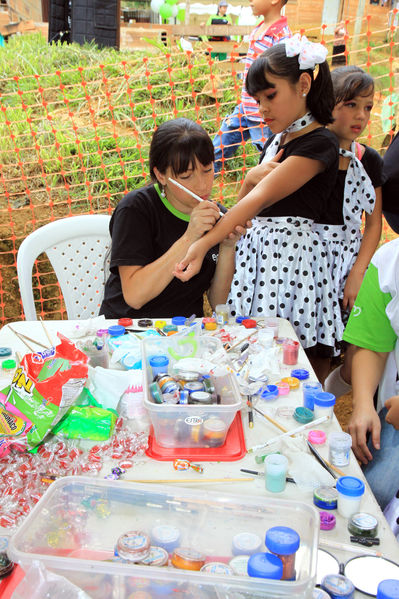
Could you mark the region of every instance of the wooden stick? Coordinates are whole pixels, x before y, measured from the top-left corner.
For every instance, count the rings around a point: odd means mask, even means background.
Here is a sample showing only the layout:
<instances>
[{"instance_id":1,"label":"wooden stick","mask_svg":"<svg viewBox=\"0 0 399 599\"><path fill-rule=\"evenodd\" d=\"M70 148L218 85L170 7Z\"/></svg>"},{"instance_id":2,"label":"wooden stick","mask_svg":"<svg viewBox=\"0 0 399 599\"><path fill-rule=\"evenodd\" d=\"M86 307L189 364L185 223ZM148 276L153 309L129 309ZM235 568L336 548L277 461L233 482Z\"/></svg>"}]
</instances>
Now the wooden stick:
<instances>
[{"instance_id":1,"label":"wooden stick","mask_svg":"<svg viewBox=\"0 0 399 599\"><path fill-rule=\"evenodd\" d=\"M44 322L40 316L40 321L41 323L48 340L50 344L50 347L53 347L54 345L46 327L44 323Z\"/></svg>"},{"instance_id":2,"label":"wooden stick","mask_svg":"<svg viewBox=\"0 0 399 599\"><path fill-rule=\"evenodd\" d=\"M255 330L248 335L242 338L237 342L227 349L226 352L228 352L230 351L252 336L258 333L258 330Z\"/></svg>"},{"instance_id":3,"label":"wooden stick","mask_svg":"<svg viewBox=\"0 0 399 599\"><path fill-rule=\"evenodd\" d=\"M37 344L39 344L37 342L32 339L28 338L14 330L9 324L8 326L13 333L23 342L30 351L34 353L35 351L29 344L25 339L28 339L33 342Z\"/></svg>"},{"instance_id":4,"label":"wooden stick","mask_svg":"<svg viewBox=\"0 0 399 599\"><path fill-rule=\"evenodd\" d=\"M161 484L178 483L182 484L187 483L209 483L230 482L253 481L255 477L241 477L239 478L212 478L178 479L123 479L127 482L144 483L157 483Z\"/></svg>"}]
</instances>

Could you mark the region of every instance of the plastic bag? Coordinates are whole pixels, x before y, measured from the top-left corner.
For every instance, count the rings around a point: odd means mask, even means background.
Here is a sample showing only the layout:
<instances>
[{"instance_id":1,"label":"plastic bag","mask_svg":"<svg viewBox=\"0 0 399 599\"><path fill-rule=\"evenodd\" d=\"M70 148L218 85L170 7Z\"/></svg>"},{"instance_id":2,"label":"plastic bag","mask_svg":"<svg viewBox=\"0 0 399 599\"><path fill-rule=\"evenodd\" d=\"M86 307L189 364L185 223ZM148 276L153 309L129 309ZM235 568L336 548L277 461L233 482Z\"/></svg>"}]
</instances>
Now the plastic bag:
<instances>
[{"instance_id":1,"label":"plastic bag","mask_svg":"<svg viewBox=\"0 0 399 599\"><path fill-rule=\"evenodd\" d=\"M56 574L47 570L42 563L35 560L27 571L24 578L13 592L12 599L91 599L90 595L72 583L64 577Z\"/></svg>"},{"instance_id":2,"label":"plastic bag","mask_svg":"<svg viewBox=\"0 0 399 599\"><path fill-rule=\"evenodd\" d=\"M60 344L42 352L38 352L25 355L16 371L11 385L2 392L6 394L4 405L7 412L17 415L27 423L33 423L31 427L26 429L20 437L26 437L28 448L32 448L39 444L72 405L83 389L88 374L87 356L68 339L59 333Z\"/></svg>"},{"instance_id":3,"label":"plastic bag","mask_svg":"<svg viewBox=\"0 0 399 599\"><path fill-rule=\"evenodd\" d=\"M105 409L99 406L72 406L69 410L53 429L51 433L70 439L84 439L96 441L103 441L109 439L113 432L118 413L108 409Z\"/></svg>"}]
</instances>

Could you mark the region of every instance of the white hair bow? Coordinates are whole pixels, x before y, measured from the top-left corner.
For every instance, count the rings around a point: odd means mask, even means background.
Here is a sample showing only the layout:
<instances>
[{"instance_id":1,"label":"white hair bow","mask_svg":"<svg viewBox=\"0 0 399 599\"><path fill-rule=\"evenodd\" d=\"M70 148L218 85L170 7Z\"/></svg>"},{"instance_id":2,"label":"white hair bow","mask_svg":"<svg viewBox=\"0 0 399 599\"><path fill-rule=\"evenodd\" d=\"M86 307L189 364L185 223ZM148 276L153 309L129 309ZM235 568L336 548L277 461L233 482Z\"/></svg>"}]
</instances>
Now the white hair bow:
<instances>
[{"instance_id":1,"label":"white hair bow","mask_svg":"<svg viewBox=\"0 0 399 599\"><path fill-rule=\"evenodd\" d=\"M320 43L311 42L304 36L301 37L299 33L285 40L284 41L286 48L286 53L287 57L291 57L299 55L298 61L300 70L314 69L316 65L324 62L327 56L328 52L327 48Z\"/></svg>"}]
</instances>

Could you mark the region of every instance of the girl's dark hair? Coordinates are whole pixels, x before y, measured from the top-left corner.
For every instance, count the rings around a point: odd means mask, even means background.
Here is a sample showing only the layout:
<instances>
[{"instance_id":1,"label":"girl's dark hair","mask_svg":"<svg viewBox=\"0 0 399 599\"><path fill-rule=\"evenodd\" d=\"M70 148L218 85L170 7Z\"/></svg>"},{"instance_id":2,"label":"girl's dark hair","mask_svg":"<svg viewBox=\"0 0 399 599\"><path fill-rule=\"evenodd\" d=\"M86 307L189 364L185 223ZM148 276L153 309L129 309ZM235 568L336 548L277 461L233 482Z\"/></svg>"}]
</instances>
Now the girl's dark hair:
<instances>
[{"instance_id":1,"label":"girl's dark hair","mask_svg":"<svg viewBox=\"0 0 399 599\"><path fill-rule=\"evenodd\" d=\"M357 96L366 96L374 92L374 81L371 76L358 66L348 66L339 67L332 71L331 75L333 86L335 100L335 104L352 100Z\"/></svg>"},{"instance_id":2,"label":"girl's dark hair","mask_svg":"<svg viewBox=\"0 0 399 599\"><path fill-rule=\"evenodd\" d=\"M185 118L178 118L163 123L157 128L153 135L150 147L149 158L150 173L152 180L157 180L154 171L155 166L161 173L165 173L167 168L171 167L173 173L177 175L195 167L195 158L204 166L211 164L214 160L214 147L211 139L206 131L197 123Z\"/></svg>"},{"instance_id":3,"label":"girl's dark hair","mask_svg":"<svg viewBox=\"0 0 399 599\"><path fill-rule=\"evenodd\" d=\"M320 64L317 76L314 78L313 69L299 70L298 56L291 57L287 57L284 43L281 42L263 52L254 62L248 71L245 84L248 94L252 96L265 89L270 89L274 87L267 79L267 74L287 80L293 85L297 83L302 73L308 73L312 79L311 88L306 98L307 107L317 121L323 125L333 122L332 113L335 104L331 76L328 64L326 61Z\"/></svg>"}]
</instances>

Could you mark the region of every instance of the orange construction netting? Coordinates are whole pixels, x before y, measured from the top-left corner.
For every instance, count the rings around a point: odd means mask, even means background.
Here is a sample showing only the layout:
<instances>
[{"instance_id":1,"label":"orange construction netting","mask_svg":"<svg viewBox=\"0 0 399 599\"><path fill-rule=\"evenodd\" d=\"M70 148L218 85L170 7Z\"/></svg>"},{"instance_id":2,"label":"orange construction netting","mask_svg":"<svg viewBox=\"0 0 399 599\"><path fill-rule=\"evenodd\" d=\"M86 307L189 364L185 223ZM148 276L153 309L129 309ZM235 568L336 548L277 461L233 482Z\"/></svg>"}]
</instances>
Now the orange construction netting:
<instances>
[{"instance_id":1,"label":"orange construction netting","mask_svg":"<svg viewBox=\"0 0 399 599\"><path fill-rule=\"evenodd\" d=\"M183 116L199 121L212 136L217 133L224 117L232 112L241 96L243 45L237 41L225 59L214 55L216 50L199 41L189 53L173 43L161 51L121 53L119 61L102 64L98 62L29 75L17 74L0 80L0 128L3 136L0 151L0 314L1 325L24 318L16 270L17 248L30 232L51 221L77 214L111 213L126 192L148 181L148 151L152 133L157 125L167 119ZM397 55L397 11L393 10L384 26L373 30L371 17L365 15L360 26L347 18L343 58L346 63L358 65L371 72L376 82L375 105L370 123L360 140L383 153L395 133L397 98L395 92L399 66ZM225 162L220 176L215 180L214 198L228 205L233 204L247 169L258 161L258 151L249 142L243 144L235 156ZM45 318L66 318L62 297L50 264L42 255L34 264L33 283L38 316ZM327 45L331 62L334 38L325 25L303 32L312 39L317 38ZM395 236L384 221L382 242Z\"/></svg>"}]
</instances>

